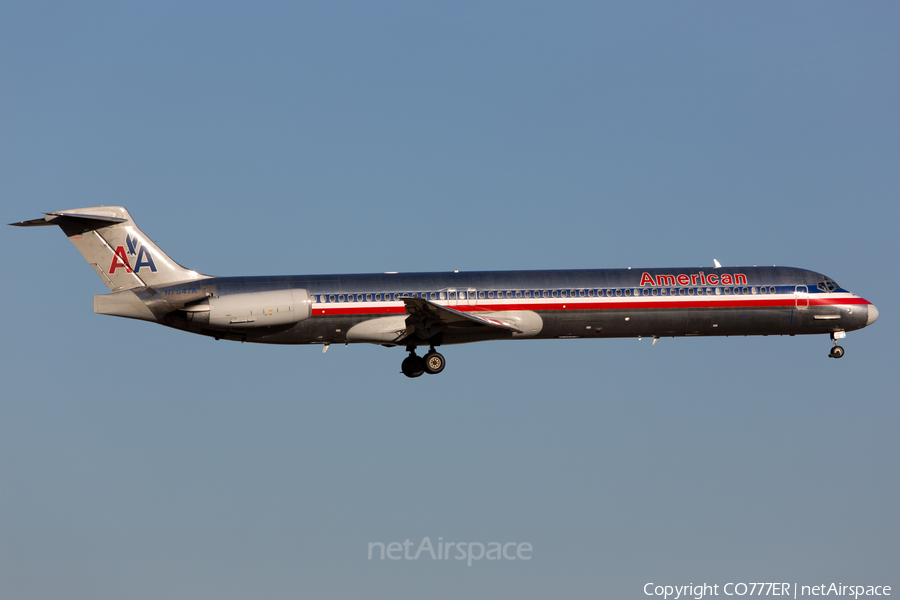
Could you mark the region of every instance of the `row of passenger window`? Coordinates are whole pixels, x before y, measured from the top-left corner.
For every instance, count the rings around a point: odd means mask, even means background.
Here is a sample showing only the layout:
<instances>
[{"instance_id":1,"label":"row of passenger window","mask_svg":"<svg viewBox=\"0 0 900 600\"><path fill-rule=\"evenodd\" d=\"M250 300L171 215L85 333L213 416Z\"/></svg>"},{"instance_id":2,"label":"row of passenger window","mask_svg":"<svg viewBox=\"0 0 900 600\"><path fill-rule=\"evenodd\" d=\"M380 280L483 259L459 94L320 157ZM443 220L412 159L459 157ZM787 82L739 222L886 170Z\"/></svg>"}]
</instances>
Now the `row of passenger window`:
<instances>
[{"instance_id":1,"label":"row of passenger window","mask_svg":"<svg viewBox=\"0 0 900 600\"><path fill-rule=\"evenodd\" d=\"M436 301L457 300L473 301L477 299L563 298L608 297L723 295L771 294L777 293L775 287L751 287L715 288L628 288L604 289L542 290L462 291L417 292L343 294L317 295L312 296L313 301L321 303L333 302L364 302L397 301L404 297L422 298Z\"/></svg>"}]
</instances>

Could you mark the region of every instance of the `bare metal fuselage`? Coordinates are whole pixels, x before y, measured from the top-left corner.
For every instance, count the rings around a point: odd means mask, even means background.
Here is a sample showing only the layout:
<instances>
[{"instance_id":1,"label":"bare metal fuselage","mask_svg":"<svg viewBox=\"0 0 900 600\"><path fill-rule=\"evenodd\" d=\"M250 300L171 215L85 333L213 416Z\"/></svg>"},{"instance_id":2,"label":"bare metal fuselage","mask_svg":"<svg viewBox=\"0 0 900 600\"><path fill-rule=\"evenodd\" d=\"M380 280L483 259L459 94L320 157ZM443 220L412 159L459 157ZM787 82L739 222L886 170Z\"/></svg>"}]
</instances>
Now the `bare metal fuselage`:
<instances>
[{"instance_id":1,"label":"bare metal fuselage","mask_svg":"<svg viewBox=\"0 0 900 600\"><path fill-rule=\"evenodd\" d=\"M828 334L864 328L877 312L865 299L836 287L830 290L818 287L829 279L812 271L787 267L752 267L731 269L638 269L396 274L215 278L200 281L197 294L214 296L251 293L283 289L306 289L310 296L310 317L293 324L240 330L209 327L208 322L194 318L199 312L172 311L161 321L170 326L213 337L263 343L287 344L367 342L409 346L454 344L494 339L602 338L716 335L771 335ZM418 297L461 312L495 316L522 324L521 331L481 327L477 324L433 324L426 332L395 340L377 335L381 331L398 331L408 317L404 298ZM731 285L699 285L700 279L692 274L717 275L730 275ZM675 274L675 286L655 285L660 275ZM367 322L382 321L385 327L364 327ZM684 275L688 285L679 285L677 275ZM654 285L647 282L646 273L654 279ZM742 274L741 285L732 284Z\"/></svg>"}]
</instances>

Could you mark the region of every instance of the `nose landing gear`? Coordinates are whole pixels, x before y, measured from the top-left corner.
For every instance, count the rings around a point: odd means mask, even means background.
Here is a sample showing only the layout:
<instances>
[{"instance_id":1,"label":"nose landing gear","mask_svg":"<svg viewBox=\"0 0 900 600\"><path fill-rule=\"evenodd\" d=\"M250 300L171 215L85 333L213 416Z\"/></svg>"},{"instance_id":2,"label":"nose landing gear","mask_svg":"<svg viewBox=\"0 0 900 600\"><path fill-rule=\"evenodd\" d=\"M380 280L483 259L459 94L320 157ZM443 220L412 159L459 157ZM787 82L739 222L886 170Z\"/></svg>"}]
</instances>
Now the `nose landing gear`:
<instances>
[{"instance_id":1,"label":"nose landing gear","mask_svg":"<svg viewBox=\"0 0 900 600\"><path fill-rule=\"evenodd\" d=\"M429 351L424 357L420 357L415 354L415 346L406 347L410 355L404 359L401 365L401 370L403 374L410 378L420 377L423 373L434 374L440 373L444 368L446 364L445 358L439 353L435 351L434 346L430 347Z\"/></svg>"},{"instance_id":2,"label":"nose landing gear","mask_svg":"<svg viewBox=\"0 0 900 600\"><path fill-rule=\"evenodd\" d=\"M837 344L837 340L846 336L846 332L836 332L831 334L831 338L833 342L833 347L830 352L829 357L837 359L843 357L845 352L843 348Z\"/></svg>"}]
</instances>

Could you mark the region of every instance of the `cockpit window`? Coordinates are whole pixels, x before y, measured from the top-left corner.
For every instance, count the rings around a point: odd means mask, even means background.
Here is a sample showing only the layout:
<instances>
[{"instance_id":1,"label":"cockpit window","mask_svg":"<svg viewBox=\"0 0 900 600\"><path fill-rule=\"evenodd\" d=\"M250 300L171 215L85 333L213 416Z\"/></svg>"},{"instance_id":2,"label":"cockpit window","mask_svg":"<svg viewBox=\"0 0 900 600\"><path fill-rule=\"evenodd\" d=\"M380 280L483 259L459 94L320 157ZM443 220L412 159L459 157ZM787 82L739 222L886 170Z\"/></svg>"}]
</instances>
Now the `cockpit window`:
<instances>
[{"instance_id":1,"label":"cockpit window","mask_svg":"<svg viewBox=\"0 0 900 600\"><path fill-rule=\"evenodd\" d=\"M825 292L832 292L838 288L837 284L832 280L826 278L824 281L818 283L817 288Z\"/></svg>"}]
</instances>

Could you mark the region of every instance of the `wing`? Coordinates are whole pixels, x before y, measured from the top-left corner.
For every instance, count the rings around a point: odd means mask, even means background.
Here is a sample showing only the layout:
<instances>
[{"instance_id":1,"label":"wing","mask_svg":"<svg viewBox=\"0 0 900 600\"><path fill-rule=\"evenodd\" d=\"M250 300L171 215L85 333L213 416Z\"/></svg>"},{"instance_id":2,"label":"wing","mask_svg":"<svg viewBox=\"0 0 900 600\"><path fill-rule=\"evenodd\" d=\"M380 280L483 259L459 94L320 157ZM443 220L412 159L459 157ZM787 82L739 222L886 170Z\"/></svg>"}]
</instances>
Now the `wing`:
<instances>
[{"instance_id":1,"label":"wing","mask_svg":"<svg viewBox=\"0 0 900 600\"><path fill-rule=\"evenodd\" d=\"M462 312L449 307L443 306L422 298L402 297L408 316L406 320L407 329L398 341L414 334L426 340L448 329L460 331L487 328L511 331L515 333L523 333L523 330L513 323L499 319Z\"/></svg>"}]
</instances>

